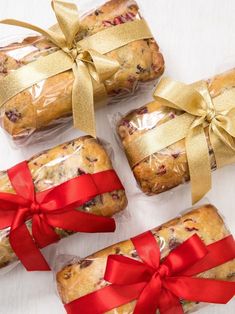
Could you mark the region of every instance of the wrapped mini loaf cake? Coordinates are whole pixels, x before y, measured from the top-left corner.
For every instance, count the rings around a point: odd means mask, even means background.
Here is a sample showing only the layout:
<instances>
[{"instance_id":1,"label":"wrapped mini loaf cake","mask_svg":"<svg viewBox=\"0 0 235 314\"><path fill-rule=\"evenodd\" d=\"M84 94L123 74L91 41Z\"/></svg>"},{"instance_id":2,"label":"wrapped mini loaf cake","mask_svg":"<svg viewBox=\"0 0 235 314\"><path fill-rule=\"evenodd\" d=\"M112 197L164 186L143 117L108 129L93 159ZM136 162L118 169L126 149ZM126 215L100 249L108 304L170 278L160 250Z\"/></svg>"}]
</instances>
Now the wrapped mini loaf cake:
<instances>
[{"instance_id":1,"label":"wrapped mini loaf cake","mask_svg":"<svg viewBox=\"0 0 235 314\"><path fill-rule=\"evenodd\" d=\"M111 161L104 147L95 139L89 136L84 136L48 150L35 156L28 161L28 166L31 173L36 193L48 190L74 178L78 177L84 174L93 174L113 169ZM116 190L111 192L98 195L78 208L76 210L87 212L95 215L111 217L116 213L121 211L126 207L127 201L124 190ZM9 240L9 236L10 228L0 230L0 268L8 265L18 259L11 247ZM0 171L0 192L9 193L15 193L6 171ZM68 230L64 230L56 228L56 233L62 238L72 233ZM31 231L31 220L27 221L27 226Z\"/></svg>"},{"instance_id":2,"label":"wrapped mini loaf cake","mask_svg":"<svg viewBox=\"0 0 235 314\"><path fill-rule=\"evenodd\" d=\"M157 194L168 190L181 184L190 179L188 163L185 145L185 139L183 139L155 153L144 159L132 167L134 175L141 189L148 195ZM125 150L132 141L138 138L161 125L182 114L182 111L164 106L160 101L154 101L146 105L130 112L119 121L117 127L117 131ZM216 102L219 98L224 97L226 100L226 95L230 95L234 92L235 82L235 70L231 70L206 81L209 92L212 100ZM205 128L210 159L211 170L215 170L217 167L215 157L208 135L208 128ZM231 103L231 101L223 102L225 106Z\"/></svg>"},{"instance_id":3,"label":"wrapped mini loaf cake","mask_svg":"<svg viewBox=\"0 0 235 314\"><path fill-rule=\"evenodd\" d=\"M74 80L74 73L70 70L51 77L21 92L11 99L3 106L1 115L3 128L11 135L15 138L21 138L26 136L37 130L42 130L48 127L57 126L65 123L64 118L70 117L72 113L72 88ZM117 97L126 97L133 92L139 83L155 79L163 73L164 67L164 63L163 58L154 39L145 39L132 42L106 54L120 63L120 69L109 79L104 84L108 95L110 99ZM135 20L141 18L138 6L134 0L112 0L82 18L79 36L84 37L90 36L104 29ZM0 77L4 77L13 71L44 56L54 52L59 49L45 38L37 36L25 38L21 43L14 43L0 49Z\"/></svg>"},{"instance_id":4,"label":"wrapped mini loaf cake","mask_svg":"<svg viewBox=\"0 0 235 314\"><path fill-rule=\"evenodd\" d=\"M113 245L90 256L82 260L74 261L57 273L57 284L59 293L64 304L67 304L83 296L109 285L103 278L105 271L108 256L114 254L124 255L133 259L138 260L138 255L131 241L128 240L123 242ZM164 259L172 250L191 237L195 233L208 245L224 238L230 234L216 208L211 205L205 205L186 213L180 217L172 220L152 230L154 236L160 247L161 255L161 259ZM199 277L230 281L235 281L235 259L216 267L199 275ZM108 312L110 314L132 314L136 303L135 301ZM185 314L190 310L195 308L198 304L188 301L182 301Z\"/></svg>"}]
</instances>

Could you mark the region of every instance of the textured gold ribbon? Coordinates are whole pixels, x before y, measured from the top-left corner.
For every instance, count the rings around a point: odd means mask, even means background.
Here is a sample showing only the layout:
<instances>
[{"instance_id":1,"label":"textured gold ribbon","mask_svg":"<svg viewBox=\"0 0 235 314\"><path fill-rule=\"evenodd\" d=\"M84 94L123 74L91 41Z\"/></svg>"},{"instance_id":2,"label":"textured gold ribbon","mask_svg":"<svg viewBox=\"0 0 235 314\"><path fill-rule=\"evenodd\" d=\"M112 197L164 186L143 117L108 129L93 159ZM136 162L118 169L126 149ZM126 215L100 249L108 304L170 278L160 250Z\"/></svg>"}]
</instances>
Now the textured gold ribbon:
<instances>
[{"instance_id":1,"label":"textured gold ribbon","mask_svg":"<svg viewBox=\"0 0 235 314\"><path fill-rule=\"evenodd\" d=\"M201 81L190 85L186 85L164 77L159 83L154 93L154 98L164 106L182 111L182 114L149 131L142 136L133 140L126 148L130 164L134 166L145 158L185 138L186 150L192 187L192 202L194 203L201 199L211 188L211 169L208 146L204 128L209 127L209 137L215 157L218 168L230 163L235 162L235 93L221 95L212 101L205 81Z\"/></svg>"},{"instance_id":2,"label":"textured gold ribbon","mask_svg":"<svg viewBox=\"0 0 235 314\"><path fill-rule=\"evenodd\" d=\"M94 95L105 104L106 96L106 90L103 82L112 76L120 67L119 62L104 55L133 41L153 37L147 25L144 20L137 20L112 27L101 31L91 36L84 38L77 43L75 39L77 34L82 31L77 8L75 4L57 0L52 0L52 6L59 24L47 30L45 30L31 24L11 19L2 20L1 23L11 25L27 28L40 33L56 45L60 50L26 65L14 71L1 80L0 91L0 107L4 105L7 101L22 91L43 80L60 73L72 69L75 77L72 93L72 102L74 126L96 137L94 109Z\"/></svg>"}]
</instances>

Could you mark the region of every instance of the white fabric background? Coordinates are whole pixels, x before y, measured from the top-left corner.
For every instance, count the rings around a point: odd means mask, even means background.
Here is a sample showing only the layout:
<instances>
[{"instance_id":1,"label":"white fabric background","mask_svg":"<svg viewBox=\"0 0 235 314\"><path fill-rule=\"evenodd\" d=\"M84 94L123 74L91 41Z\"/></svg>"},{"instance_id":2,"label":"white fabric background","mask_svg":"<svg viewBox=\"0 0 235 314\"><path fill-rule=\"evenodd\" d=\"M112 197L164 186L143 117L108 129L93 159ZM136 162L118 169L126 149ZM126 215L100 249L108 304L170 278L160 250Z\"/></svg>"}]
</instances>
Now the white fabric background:
<instances>
[{"instance_id":1,"label":"white fabric background","mask_svg":"<svg viewBox=\"0 0 235 314\"><path fill-rule=\"evenodd\" d=\"M229 0L139 0L144 16L148 21L165 57L166 65L166 74L177 80L188 82L209 77L218 72L235 66L235 0ZM129 214L122 218L117 230L113 235L75 235L60 242L59 247L60 252L78 255L83 257L114 242L128 238L153 227L177 215L183 210L190 207L190 188L189 184L178 188L172 192L168 192L156 197L146 197L139 192L124 155L117 144L109 125L107 115L117 112L125 112L142 104L151 99L150 95L144 95L132 100L127 103L106 108L97 112L98 135L111 143L115 152L116 168L125 185L129 199ZM0 314L60 314L64 313L63 307L56 294L55 286L52 273L26 273L21 265L11 272L0 278ZM50 8L50 0L0 0L0 18L18 18L38 25L42 27L48 27L55 22L53 14ZM213 173L213 188L207 196L209 200L219 208L234 234L235 228L235 207L234 202L235 180L235 166L229 166ZM28 147L21 150L16 150L11 147L4 133L0 130L0 169L5 169L46 148L79 135L78 131L73 130L56 138L53 142ZM211 306L201 309L199 313L210 314L234 313L235 302L233 301L226 305ZM0 37L27 32L13 27L0 26ZM76 2L83 8L92 8L94 3L102 1L81 0Z\"/></svg>"}]
</instances>

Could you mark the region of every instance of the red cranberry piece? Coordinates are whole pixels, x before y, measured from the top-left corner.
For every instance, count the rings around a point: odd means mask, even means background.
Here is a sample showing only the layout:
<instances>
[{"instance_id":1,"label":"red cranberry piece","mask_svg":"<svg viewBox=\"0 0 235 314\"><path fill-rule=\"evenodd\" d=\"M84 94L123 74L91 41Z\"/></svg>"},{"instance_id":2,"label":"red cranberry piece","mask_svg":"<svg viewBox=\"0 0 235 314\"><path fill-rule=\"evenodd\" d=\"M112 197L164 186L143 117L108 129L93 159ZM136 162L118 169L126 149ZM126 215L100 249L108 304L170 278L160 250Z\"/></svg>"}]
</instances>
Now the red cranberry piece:
<instances>
[{"instance_id":1,"label":"red cranberry piece","mask_svg":"<svg viewBox=\"0 0 235 314\"><path fill-rule=\"evenodd\" d=\"M127 21L132 21L135 16L132 12L127 12L129 13L126 13L125 17Z\"/></svg>"},{"instance_id":2,"label":"red cranberry piece","mask_svg":"<svg viewBox=\"0 0 235 314\"><path fill-rule=\"evenodd\" d=\"M113 23L110 21L107 20L102 22L105 27L108 27L113 26Z\"/></svg>"},{"instance_id":3,"label":"red cranberry piece","mask_svg":"<svg viewBox=\"0 0 235 314\"><path fill-rule=\"evenodd\" d=\"M123 24L125 21L122 16L119 16L114 18L114 23L113 21L114 25L116 25Z\"/></svg>"},{"instance_id":4,"label":"red cranberry piece","mask_svg":"<svg viewBox=\"0 0 235 314\"><path fill-rule=\"evenodd\" d=\"M173 119L175 118L175 114L172 112L170 112L169 115L170 118Z\"/></svg>"},{"instance_id":5,"label":"red cranberry piece","mask_svg":"<svg viewBox=\"0 0 235 314\"><path fill-rule=\"evenodd\" d=\"M171 238L168 244L168 245L170 249L171 250L175 249L177 247L181 244L177 239L173 238Z\"/></svg>"},{"instance_id":6,"label":"red cranberry piece","mask_svg":"<svg viewBox=\"0 0 235 314\"><path fill-rule=\"evenodd\" d=\"M144 107L140 108L136 111L138 115L140 115L148 113L148 111L147 107Z\"/></svg>"},{"instance_id":7,"label":"red cranberry piece","mask_svg":"<svg viewBox=\"0 0 235 314\"><path fill-rule=\"evenodd\" d=\"M6 111L5 114L10 121L14 123L16 123L22 116L22 114L16 109L11 109L13 110Z\"/></svg>"},{"instance_id":8,"label":"red cranberry piece","mask_svg":"<svg viewBox=\"0 0 235 314\"><path fill-rule=\"evenodd\" d=\"M179 157L180 153L178 152L173 153L171 154L174 159L177 159Z\"/></svg>"},{"instance_id":9,"label":"red cranberry piece","mask_svg":"<svg viewBox=\"0 0 235 314\"><path fill-rule=\"evenodd\" d=\"M166 174L167 170L166 172L166 168L165 165L162 165L158 168L157 175L161 176Z\"/></svg>"},{"instance_id":10,"label":"red cranberry piece","mask_svg":"<svg viewBox=\"0 0 235 314\"><path fill-rule=\"evenodd\" d=\"M112 193L114 194L110 194L112 195L112 199L114 200L118 200L119 199L119 195L116 193Z\"/></svg>"}]
</instances>

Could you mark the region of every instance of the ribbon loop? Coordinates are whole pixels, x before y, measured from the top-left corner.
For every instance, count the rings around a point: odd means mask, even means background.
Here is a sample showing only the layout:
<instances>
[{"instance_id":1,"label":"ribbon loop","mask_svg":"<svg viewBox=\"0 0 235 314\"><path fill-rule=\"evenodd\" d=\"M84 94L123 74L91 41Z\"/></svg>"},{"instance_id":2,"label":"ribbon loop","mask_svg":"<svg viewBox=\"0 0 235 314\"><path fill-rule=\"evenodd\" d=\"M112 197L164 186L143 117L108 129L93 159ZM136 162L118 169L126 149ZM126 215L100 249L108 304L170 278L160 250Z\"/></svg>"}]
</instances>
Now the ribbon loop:
<instances>
[{"instance_id":1,"label":"ribbon loop","mask_svg":"<svg viewBox=\"0 0 235 314\"><path fill-rule=\"evenodd\" d=\"M57 19L61 33L62 34L64 35L64 42L66 42L66 46L70 49L72 48L74 41L75 37L79 31L80 27L79 15L78 13L77 6L73 3L71 3L63 1L55 0L57 1L52 1L51 4Z\"/></svg>"}]
</instances>

